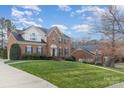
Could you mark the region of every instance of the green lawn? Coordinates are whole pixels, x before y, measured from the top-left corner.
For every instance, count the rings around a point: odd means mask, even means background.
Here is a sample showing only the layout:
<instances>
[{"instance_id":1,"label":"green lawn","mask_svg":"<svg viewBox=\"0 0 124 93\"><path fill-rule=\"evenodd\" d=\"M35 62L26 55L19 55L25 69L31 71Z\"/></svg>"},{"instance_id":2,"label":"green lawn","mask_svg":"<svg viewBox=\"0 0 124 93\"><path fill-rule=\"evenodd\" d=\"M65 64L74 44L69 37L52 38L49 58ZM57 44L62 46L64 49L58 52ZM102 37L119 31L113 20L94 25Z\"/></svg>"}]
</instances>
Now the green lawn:
<instances>
[{"instance_id":1,"label":"green lawn","mask_svg":"<svg viewBox=\"0 0 124 93\"><path fill-rule=\"evenodd\" d=\"M27 63L23 63L9 64L12 66L20 69L35 75L44 79L50 82L59 87L66 88L66 87L73 88L71 87L82 88L105 87L109 86L110 85L124 81L124 74L119 73L107 70L100 68L95 67L88 64L85 64L73 62L59 61L61 62L46 60L40 60L38 61L30 61L30 63L26 62Z\"/></svg>"}]
</instances>

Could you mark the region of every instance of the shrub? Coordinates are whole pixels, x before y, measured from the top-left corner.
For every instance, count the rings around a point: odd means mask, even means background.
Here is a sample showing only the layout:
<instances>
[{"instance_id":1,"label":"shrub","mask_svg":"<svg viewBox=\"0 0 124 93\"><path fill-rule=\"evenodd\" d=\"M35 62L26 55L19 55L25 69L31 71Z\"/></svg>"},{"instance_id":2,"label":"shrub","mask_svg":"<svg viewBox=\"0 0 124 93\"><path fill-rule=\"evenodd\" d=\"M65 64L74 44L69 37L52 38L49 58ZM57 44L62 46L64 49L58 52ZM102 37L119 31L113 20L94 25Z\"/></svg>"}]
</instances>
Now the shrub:
<instances>
[{"instance_id":1,"label":"shrub","mask_svg":"<svg viewBox=\"0 0 124 93\"><path fill-rule=\"evenodd\" d=\"M121 57L121 61L124 62L124 57Z\"/></svg>"},{"instance_id":2,"label":"shrub","mask_svg":"<svg viewBox=\"0 0 124 93\"><path fill-rule=\"evenodd\" d=\"M21 50L19 45L18 44L14 44L11 46L10 53L10 59L12 60L16 60L20 59L21 54Z\"/></svg>"},{"instance_id":3,"label":"shrub","mask_svg":"<svg viewBox=\"0 0 124 93\"><path fill-rule=\"evenodd\" d=\"M4 49L0 48L0 58L7 59L7 48L2 48Z\"/></svg>"},{"instance_id":4,"label":"shrub","mask_svg":"<svg viewBox=\"0 0 124 93\"><path fill-rule=\"evenodd\" d=\"M84 61L81 63L90 64L95 64L95 62Z\"/></svg>"},{"instance_id":5,"label":"shrub","mask_svg":"<svg viewBox=\"0 0 124 93\"><path fill-rule=\"evenodd\" d=\"M42 56L35 54L31 55L24 55L20 58L23 60L49 60L50 58L46 56Z\"/></svg>"},{"instance_id":6,"label":"shrub","mask_svg":"<svg viewBox=\"0 0 124 93\"><path fill-rule=\"evenodd\" d=\"M76 61L75 57L71 56L69 57L65 57L64 60L69 61Z\"/></svg>"}]
</instances>

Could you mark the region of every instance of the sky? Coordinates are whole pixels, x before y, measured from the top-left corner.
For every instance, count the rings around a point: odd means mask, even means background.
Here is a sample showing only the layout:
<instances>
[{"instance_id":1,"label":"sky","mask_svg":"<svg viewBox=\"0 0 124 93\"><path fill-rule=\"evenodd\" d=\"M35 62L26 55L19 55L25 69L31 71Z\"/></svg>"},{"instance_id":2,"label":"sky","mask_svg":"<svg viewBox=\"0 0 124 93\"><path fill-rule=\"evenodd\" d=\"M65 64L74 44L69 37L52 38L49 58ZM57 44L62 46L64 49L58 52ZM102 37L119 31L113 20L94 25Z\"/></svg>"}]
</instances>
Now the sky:
<instances>
[{"instance_id":1,"label":"sky","mask_svg":"<svg viewBox=\"0 0 124 93\"><path fill-rule=\"evenodd\" d=\"M46 28L50 28L54 26L58 26L62 32L68 35L73 38L83 38L100 39L102 35L94 33L94 28L92 24L96 24L97 26L99 19L99 15L103 13L108 6L100 5L102 6L95 6L89 5L91 6L83 5L85 6L79 5L42 5L41 6L35 5L30 5L32 6L26 5L21 6L4 5L0 5L0 17L4 17L8 19L12 20L12 21L15 25L17 29L22 29L28 27L32 25L38 26Z\"/></svg>"}]
</instances>

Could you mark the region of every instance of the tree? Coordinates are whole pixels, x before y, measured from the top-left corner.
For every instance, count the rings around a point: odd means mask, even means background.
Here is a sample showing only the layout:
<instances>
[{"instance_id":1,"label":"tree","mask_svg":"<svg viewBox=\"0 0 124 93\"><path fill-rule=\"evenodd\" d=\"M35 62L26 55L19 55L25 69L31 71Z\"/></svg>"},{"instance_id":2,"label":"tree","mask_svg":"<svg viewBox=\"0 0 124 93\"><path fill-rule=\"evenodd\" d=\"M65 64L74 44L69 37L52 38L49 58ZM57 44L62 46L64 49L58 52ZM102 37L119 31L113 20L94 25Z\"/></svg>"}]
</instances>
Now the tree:
<instances>
[{"instance_id":1,"label":"tree","mask_svg":"<svg viewBox=\"0 0 124 93\"><path fill-rule=\"evenodd\" d=\"M15 30L15 25L10 21L12 20L6 19L2 17L1 19L0 17L0 38L1 42L0 40L1 48L4 48L7 41L7 32L8 30L13 31Z\"/></svg>"},{"instance_id":2,"label":"tree","mask_svg":"<svg viewBox=\"0 0 124 93\"><path fill-rule=\"evenodd\" d=\"M21 54L21 50L19 45L18 44L14 44L11 46L10 53L10 59L12 60L16 60L20 59Z\"/></svg>"},{"instance_id":3,"label":"tree","mask_svg":"<svg viewBox=\"0 0 124 93\"><path fill-rule=\"evenodd\" d=\"M2 18L0 20L0 35L1 43L0 41L1 45L1 48L5 47L4 46L4 41L5 35L4 34L5 24L5 20L6 19Z\"/></svg>"},{"instance_id":4,"label":"tree","mask_svg":"<svg viewBox=\"0 0 124 93\"><path fill-rule=\"evenodd\" d=\"M121 21L122 17L124 20L124 16L122 16L120 15L120 11L117 6L111 6L107 9L106 10L102 15L101 13L101 19L100 30L97 32L104 34L102 35L106 35L105 36L108 40L109 41L110 41L111 48L110 46L111 52L111 59L115 58L116 54L116 43L122 36L120 32L122 28L121 26L124 25ZM113 67L114 67L114 61L113 59L111 63L113 64L109 64Z\"/></svg>"}]
</instances>

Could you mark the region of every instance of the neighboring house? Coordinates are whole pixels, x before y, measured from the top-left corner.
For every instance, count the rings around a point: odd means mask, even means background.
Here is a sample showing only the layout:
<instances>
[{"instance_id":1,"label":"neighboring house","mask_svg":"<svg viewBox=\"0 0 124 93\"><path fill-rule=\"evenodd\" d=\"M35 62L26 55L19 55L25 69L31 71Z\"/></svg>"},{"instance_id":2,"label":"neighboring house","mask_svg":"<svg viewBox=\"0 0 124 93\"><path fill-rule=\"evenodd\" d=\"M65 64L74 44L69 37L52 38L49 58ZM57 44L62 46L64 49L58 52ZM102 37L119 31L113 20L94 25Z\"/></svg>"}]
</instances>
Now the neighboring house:
<instances>
[{"instance_id":1,"label":"neighboring house","mask_svg":"<svg viewBox=\"0 0 124 93\"><path fill-rule=\"evenodd\" d=\"M83 61L81 60L86 61L91 61L89 62L94 61L97 63L102 63L104 61L103 56L101 53L102 53L100 47L101 49L101 46L98 41L92 40L84 43L78 42L80 43L76 42L78 43L74 42L72 47L76 50L73 50L76 52L72 52L71 55L75 57L77 61Z\"/></svg>"},{"instance_id":2,"label":"neighboring house","mask_svg":"<svg viewBox=\"0 0 124 93\"><path fill-rule=\"evenodd\" d=\"M71 56L75 57L76 61L80 61L81 62L85 61L92 62L95 60L95 54L94 54L89 51L85 49L77 48L79 49L74 49L71 54Z\"/></svg>"},{"instance_id":3,"label":"neighboring house","mask_svg":"<svg viewBox=\"0 0 124 93\"><path fill-rule=\"evenodd\" d=\"M8 42L7 46L8 52L8 57L9 59L10 50L11 46L16 43L17 45L18 43L21 49L21 56L25 55L26 54L30 55L37 54L47 56L55 56L59 57L57 56L63 57L70 56L71 42L71 41L70 37L67 36L63 33L56 27L50 28L52 29L47 29L39 27L33 26L31 26L23 30L16 30L16 32L11 32L8 37Z\"/></svg>"}]
</instances>

